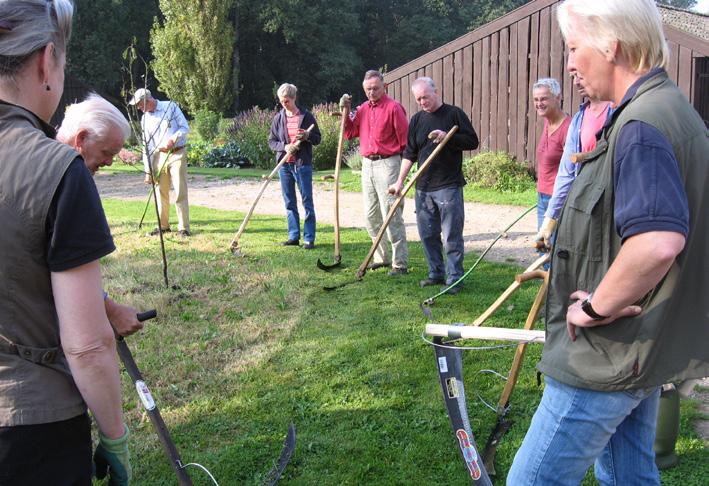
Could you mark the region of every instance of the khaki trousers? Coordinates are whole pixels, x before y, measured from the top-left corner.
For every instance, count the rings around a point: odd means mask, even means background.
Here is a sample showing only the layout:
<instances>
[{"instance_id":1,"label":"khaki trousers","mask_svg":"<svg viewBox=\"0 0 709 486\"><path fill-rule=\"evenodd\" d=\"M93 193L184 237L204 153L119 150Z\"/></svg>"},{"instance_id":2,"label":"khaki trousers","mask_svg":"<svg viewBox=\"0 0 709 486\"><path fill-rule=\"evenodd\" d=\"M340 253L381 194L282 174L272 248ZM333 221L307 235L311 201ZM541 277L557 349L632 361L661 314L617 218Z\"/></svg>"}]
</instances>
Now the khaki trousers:
<instances>
[{"instance_id":1,"label":"khaki trousers","mask_svg":"<svg viewBox=\"0 0 709 486\"><path fill-rule=\"evenodd\" d=\"M390 208L396 200L396 196L388 193L389 185L394 184L398 178L401 162L401 157L397 155L388 158L373 161L363 156L362 161L362 188L367 231L371 238L375 239ZM382 239L374 254L373 263L391 263L392 268L407 268L408 262L408 251L405 228L403 218L403 200L386 229L386 235Z\"/></svg>"},{"instance_id":2,"label":"khaki trousers","mask_svg":"<svg viewBox=\"0 0 709 486\"><path fill-rule=\"evenodd\" d=\"M187 158L186 149L182 149L171 153L157 152L152 155L152 168L157 177L157 187L159 198L160 227L165 230L170 228L169 217L170 203L169 199L170 185L174 189L176 197L176 210L178 222L178 230L190 231L187 180Z\"/></svg>"}]
</instances>

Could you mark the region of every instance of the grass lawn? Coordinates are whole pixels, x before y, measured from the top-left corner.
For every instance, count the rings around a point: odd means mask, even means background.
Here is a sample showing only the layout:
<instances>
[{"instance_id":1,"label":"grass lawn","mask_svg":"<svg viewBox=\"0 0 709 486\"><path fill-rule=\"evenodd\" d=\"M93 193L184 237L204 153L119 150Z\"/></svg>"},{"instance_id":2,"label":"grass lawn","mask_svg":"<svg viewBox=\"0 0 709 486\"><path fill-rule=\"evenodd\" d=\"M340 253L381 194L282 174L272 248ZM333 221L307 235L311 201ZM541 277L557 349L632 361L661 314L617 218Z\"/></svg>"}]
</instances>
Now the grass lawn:
<instances>
[{"instance_id":1,"label":"grass lawn","mask_svg":"<svg viewBox=\"0 0 709 486\"><path fill-rule=\"evenodd\" d=\"M363 280L333 292L324 292L321 287L352 279L370 244L365 231L347 230L342 233L343 269L328 274L316 269L316 259L332 262L332 227L319 227L318 247L312 251L278 245L285 238L285 217L255 216L240 241L245 257L233 257L227 250L242 214L191 207L193 237L186 239L165 235L171 288L163 286L158 240L136 230L143 203L105 200L104 204L118 250L103 261L105 289L117 300L143 309L156 308L160 316L127 341L185 462L197 462L209 468L221 485L260 484L279 452L288 424L293 420L298 430L297 448L281 484L304 485L468 485L470 480L451 431L439 387L432 349L420 337L426 321L418 305L437 290L420 289L416 282L427 274L420 244L410 244L410 274L393 280L381 270L368 273ZM495 422L495 414L481 404L478 396L494 404L503 386L502 380L479 370L490 369L506 374L515 348L464 352L465 382L472 428L479 443L484 443ZM131 434L134 485L174 485L175 477L129 379L123 373L124 403ZM461 295L439 298L433 308L434 317L441 323L471 322L509 285L518 269L512 266L483 263L471 274ZM503 480L540 397L533 365L540 355L540 346L530 346L512 401L510 418L516 422L497 448L498 485ZM663 484L700 485L709 477L709 455L688 424L694 408L685 402L680 443L681 466L663 475ZM521 327L537 287L530 282L503 307L489 325ZM189 469L195 484L211 484L199 469Z\"/></svg>"},{"instance_id":2,"label":"grass lawn","mask_svg":"<svg viewBox=\"0 0 709 486\"><path fill-rule=\"evenodd\" d=\"M529 206L537 203L536 189L532 187L522 192L515 192L501 193L495 190L467 185L464 189L464 200L468 202L474 202L494 204ZM190 167L189 174L198 175L219 179L244 178L260 178L270 171L254 168L240 169L210 168ZM344 166L340 173L340 186L343 191L361 192L361 177L359 171L354 171ZM134 172L142 169L142 165L137 169L123 163L116 163L110 167L101 168L102 172ZM313 182L332 186L333 181L322 181L323 176L334 175L334 170L324 170L313 173ZM414 193L413 188L408 196L413 197Z\"/></svg>"}]
</instances>

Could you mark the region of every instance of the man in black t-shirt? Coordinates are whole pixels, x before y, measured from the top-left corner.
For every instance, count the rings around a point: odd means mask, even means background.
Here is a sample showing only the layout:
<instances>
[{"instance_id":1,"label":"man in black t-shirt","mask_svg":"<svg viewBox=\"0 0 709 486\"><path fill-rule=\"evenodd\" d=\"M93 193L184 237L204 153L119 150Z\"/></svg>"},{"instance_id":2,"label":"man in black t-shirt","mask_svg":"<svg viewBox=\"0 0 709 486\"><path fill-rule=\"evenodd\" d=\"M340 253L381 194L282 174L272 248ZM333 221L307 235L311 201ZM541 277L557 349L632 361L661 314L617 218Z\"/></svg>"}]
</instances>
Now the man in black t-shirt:
<instances>
[{"instance_id":1,"label":"man in black t-shirt","mask_svg":"<svg viewBox=\"0 0 709 486\"><path fill-rule=\"evenodd\" d=\"M390 193L399 194L414 161L423 161L429 156L453 126L458 126L458 130L417 181L415 201L418 231L429 268L428 277L420 282L421 287L442 284L451 285L462 277L464 252L463 232L464 220L463 188L465 181L462 171L462 151L478 148L478 138L467 115L460 108L442 103L434 81L428 77L420 77L411 85L412 93L422 110L413 116L409 125L407 144L404 153L399 178L389 189ZM456 294L462 289L460 284L448 290L449 294ZM446 259L445 264L441 254L445 246Z\"/></svg>"},{"instance_id":2,"label":"man in black t-shirt","mask_svg":"<svg viewBox=\"0 0 709 486\"><path fill-rule=\"evenodd\" d=\"M90 94L84 101L70 105L66 110L62 124L57 132L57 140L74 148L81 156L85 165L93 176L103 166L110 166L115 155L119 152L130 133L130 126L122 113L105 99L95 94ZM134 333L143 328L143 323L137 320L137 309L114 301L104 291L104 304L109 321L118 334L126 336ZM53 241L59 247L65 248L70 252L72 248L80 251L86 243L84 234L67 227L65 231L56 231ZM89 214L92 210L87 205L74 206L71 210ZM82 217L69 220L81 222L88 221ZM67 253L64 258L71 260L73 256ZM90 179L84 173L84 179ZM100 230L108 232L107 228ZM93 185L93 181L86 183Z\"/></svg>"}]
</instances>

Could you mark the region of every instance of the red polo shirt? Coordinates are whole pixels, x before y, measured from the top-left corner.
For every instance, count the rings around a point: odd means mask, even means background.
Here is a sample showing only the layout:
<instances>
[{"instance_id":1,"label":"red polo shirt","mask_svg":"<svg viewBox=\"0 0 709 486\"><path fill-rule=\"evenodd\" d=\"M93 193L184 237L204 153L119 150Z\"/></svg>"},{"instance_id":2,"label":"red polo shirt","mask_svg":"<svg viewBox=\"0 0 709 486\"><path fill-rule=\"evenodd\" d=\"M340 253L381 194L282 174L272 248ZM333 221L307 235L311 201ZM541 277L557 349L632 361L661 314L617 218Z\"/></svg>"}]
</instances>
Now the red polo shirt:
<instances>
[{"instance_id":1,"label":"red polo shirt","mask_svg":"<svg viewBox=\"0 0 709 486\"><path fill-rule=\"evenodd\" d=\"M347 139L360 137L360 154L365 157L373 155L389 156L401 153L406 146L408 129L408 122L405 111L401 104L384 94L376 103L366 102L359 106L354 115L346 118L345 135Z\"/></svg>"}]
</instances>

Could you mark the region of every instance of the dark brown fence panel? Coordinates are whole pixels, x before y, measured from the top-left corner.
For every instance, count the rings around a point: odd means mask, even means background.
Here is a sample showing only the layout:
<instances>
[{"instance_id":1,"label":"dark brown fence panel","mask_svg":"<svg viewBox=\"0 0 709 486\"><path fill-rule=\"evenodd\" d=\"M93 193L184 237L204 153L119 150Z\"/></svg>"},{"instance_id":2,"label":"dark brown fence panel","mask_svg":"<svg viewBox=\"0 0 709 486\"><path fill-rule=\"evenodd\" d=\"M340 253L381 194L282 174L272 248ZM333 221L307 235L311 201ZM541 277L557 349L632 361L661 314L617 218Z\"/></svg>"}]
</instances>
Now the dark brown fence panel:
<instances>
[{"instance_id":1,"label":"dark brown fence panel","mask_svg":"<svg viewBox=\"0 0 709 486\"><path fill-rule=\"evenodd\" d=\"M455 52L453 57L454 71L450 77L453 79L453 93L452 104L461 107L466 111L463 105L463 79L465 70L463 60L463 51L462 49Z\"/></svg>"},{"instance_id":2,"label":"dark brown fence panel","mask_svg":"<svg viewBox=\"0 0 709 486\"><path fill-rule=\"evenodd\" d=\"M490 43L491 39L489 36L482 39L482 49L481 62L482 66L481 77L481 113L480 136L480 144L482 150L490 150L489 127L490 129L490 81L491 77L490 72Z\"/></svg>"},{"instance_id":3,"label":"dark brown fence panel","mask_svg":"<svg viewBox=\"0 0 709 486\"><path fill-rule=\"evenodd\" d=\"M497 109L498 101L499 65L499 33L497 32L491 35L490 64L490 89L488 95L490 99L490 104L489 145L491 150L497 150Z\"/></svg>"},{"instance_id":4,"label":"dark brown fence panel","mask_svg":"<svg viewBox=\"0 0 709 486\"><path fill-rule=\"evenodd\" d=\"M474 119L472 106L473 86L473 49L471 44L462 50L463 73L461 106L468 115L471 121ZM478 127L474 124L476 131Z\"/></svg>"},{"instance_id":5,"label":"dark brown fence panel","mask_svg":"<svg viewBox=\"0 0 709 486\"><path fill-rule=\"evenodd\" d=\"M473 57L472 62L473 66L473 77L472 82L473 86L472 103L472 113L471 120L476 130L480 140L480 147L482 150L482 81L483 77L482 72L482 41L480 40L473 44Z\"/></svg>"},{"instance_id":6,"label":"dark brown fence panel","mask_svg":"<svg viewBox=\"0 0 709 486\"><path fill-rule=\"evenodd\" d=\"M516 155L517 125L517 119L518 115L517 111L518 85L518 72L523 69L518 63L517 59L518 45L518 23L515 23L510 26L509 33L508 77L509 87L509 94L507 106L508 128L508 152L513 155Z\"/></svg>"},{"instance_id":7,"label":"dark brown fence panel","mask_svg":"<svg viewBox=\"0 0 709 486\"><path fill-rule=\"evenodd\" d=\"M508 111L509 95L509 59L510 55L509 42L509 38L510 32L508 28L503 28L500 32L498 89L497 94L498 103L497 110L497 124L496 129L497 133L496 150L503 151L509 151L508 137L509 133L509 115Z\"/></svg>"},{"instance_id":8,"label":"dark brown fence panel","mask_svg":"<svg viewBox=\"0 0 709 486\"><path fill-rule=\"evenodd\" d=\"M529 53L530 59L529 72L529 76L527 84L528 99L529 101L525 111L528 113L527 128L527 142L525 146L526 151L524 160L533 161L535 157L536 145L538 138L536 131L536 113L534 109L531 93L532 87L535 81L540 77L538 72L539 54L539 13L536 13L531 16L530 37L530 48Z\"/></svg>"},{"instance_id":9,"label":"dark brown fence panel","mask_svg":"<svg viewBox=\"0 0 709 486\"><path fill-rule=\"evenodd\" d=\"M442 82L440 86L443 88L443 102L449 104L453 104L454 100L453 83L454 79L453 72L453 55L448 55L443 58L442 69Z\"/></svg>"},{"instance_id":10,"label":"dark brown fence panel","mask_svg":"<svg viewBox=\"0 0 709 486\"><path fill-rule=\"evenodd\" d=\"M525 17L518 22L518 30L517 41L518 45L517 56L517 138L515 142L515 155L520 162L526 160L526 139L528 118L527 116L529 103L528 102L529 92L528 87L529 83L530 61L530 55L529 51L530 43L530 21L529 17Z\"/></svg>"}]
</instances>

